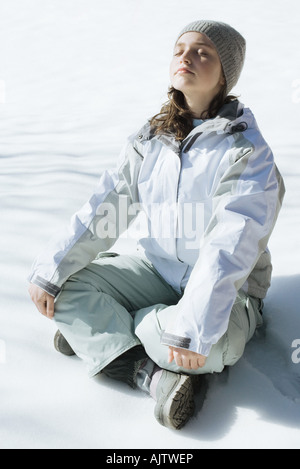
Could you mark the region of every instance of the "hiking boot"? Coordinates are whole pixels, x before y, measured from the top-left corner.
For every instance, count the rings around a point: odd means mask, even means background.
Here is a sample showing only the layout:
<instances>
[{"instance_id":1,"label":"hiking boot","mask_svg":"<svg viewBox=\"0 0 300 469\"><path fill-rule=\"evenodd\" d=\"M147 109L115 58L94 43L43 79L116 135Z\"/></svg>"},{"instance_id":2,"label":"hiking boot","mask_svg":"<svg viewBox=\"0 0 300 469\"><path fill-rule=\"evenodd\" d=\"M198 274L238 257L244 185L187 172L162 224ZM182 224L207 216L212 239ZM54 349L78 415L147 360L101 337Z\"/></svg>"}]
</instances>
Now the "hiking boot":
<instances>
[{"instance_id":1,"label":"hiking boot","mask_svg":"<svg viewBox=\"0 0 300 469\"><path fill-rule=\"evenodd\" d=\"M138 387L137 378L138 373L145 362L146 364L148 357L143 347L140 345L134 347L123 354L117 358L103 369L101 373L112 379L124 382L134 389Z\"/></svg>"},{"instance_id":2,"label":"hiking boot","mask_svg":"<svg viewBox=\"0 0 300 469\"><path fill-rule=\"evenodd\" d=\"M154 413L157 420L160 424L166 427L179 430L186 424L193 415L195 410L193 383L191 376L175 373L162 369L153 374L152 380L150 388L151 396L156 400L156 404Z\"/></svg>"},{"instance_id":3,"label":"hiking boot","mask_svg":"<svg viewBox=\"0 0 300 469\"><path fill-rule=\"evenodd\" d=\"M75 353L67 341L64 337L59 330L58 330L55 335L54 340L54 346L57 351L67 356L71 356L75 355Z\"/></svg>"}]
</instances>

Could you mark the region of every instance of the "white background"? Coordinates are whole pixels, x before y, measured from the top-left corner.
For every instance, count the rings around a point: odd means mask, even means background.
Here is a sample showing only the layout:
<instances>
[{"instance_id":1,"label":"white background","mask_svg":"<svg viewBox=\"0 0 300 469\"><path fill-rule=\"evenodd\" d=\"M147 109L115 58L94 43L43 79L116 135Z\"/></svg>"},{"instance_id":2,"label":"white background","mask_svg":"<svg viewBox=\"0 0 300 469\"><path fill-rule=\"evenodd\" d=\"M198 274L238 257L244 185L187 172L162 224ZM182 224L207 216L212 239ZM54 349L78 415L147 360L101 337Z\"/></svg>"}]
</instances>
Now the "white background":
<instances>
[{"instance_id":1,"label":"white background","mask_svg":"<svg viewBox=\"0 0 300 469\"><path fill-rule=\"evenodd\" d=\"M299 247L300 185L299 123L300 113L299 21L300 7L298 0L226 0L150 0L0 0L0 335L0 448L300 448L300 364L292 363L293 341L300 338L300 251ZM153 415L154 402L139 392L103 378L88 379L83 365L78 359L61 356L52 348L55 325L38 314L27 293L27 279L33 259L60 225L67 222L73 212L83 204L91 193L103 169L114 166L125 140L159 110L165 100L169 83L168 70L175 38L186 24L197 19L212 19L228 22L246 37L248 45L247 59L242 77L235 91L243 102L253 110L263 134L273 150L287 187L285 203L270 244L274 266L273 282L265 307L266 328L250 343L242 360L227 374L211 376L205 406L182 431L176 433L158 425ZM126 251L133 247L122 239L118 249Z\"/></svg>"}]
</instances>

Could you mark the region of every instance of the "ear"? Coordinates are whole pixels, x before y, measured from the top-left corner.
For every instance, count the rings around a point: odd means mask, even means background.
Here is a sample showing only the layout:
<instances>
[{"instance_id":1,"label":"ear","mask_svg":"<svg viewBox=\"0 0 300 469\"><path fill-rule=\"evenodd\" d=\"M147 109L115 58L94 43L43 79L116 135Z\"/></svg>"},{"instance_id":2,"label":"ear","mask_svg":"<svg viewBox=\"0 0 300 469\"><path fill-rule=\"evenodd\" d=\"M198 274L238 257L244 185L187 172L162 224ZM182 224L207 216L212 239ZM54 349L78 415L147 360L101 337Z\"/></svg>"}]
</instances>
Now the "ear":
<instances>
[{"instance_id":1,"label":"ear","mask_svg":"<svg viewBox=\"0 0 300 469\"><path fill-rule=\"evenodd\" d=\"M223 86L226 84L226 80L224 74L223 76L223 72L220 79L220 85Z\"/></svg>"}]
</instances>

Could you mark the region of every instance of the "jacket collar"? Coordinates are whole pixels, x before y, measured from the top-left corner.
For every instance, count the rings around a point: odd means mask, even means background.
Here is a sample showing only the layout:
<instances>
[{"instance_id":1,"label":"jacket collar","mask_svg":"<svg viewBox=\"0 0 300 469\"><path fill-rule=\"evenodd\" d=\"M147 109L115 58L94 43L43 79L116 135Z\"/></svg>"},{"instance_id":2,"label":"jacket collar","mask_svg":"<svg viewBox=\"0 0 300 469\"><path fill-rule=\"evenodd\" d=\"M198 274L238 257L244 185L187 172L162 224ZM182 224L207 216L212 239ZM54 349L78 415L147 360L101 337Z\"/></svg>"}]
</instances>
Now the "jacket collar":
<instances>
[{"instance_id":1,"label":"jacket collar","mask_svg":"<svg viewBox=\"0 0 300 469\"><path fill-rule=\"evenodd\" d=\"M250 110L244 108L244 105L237 100L235 100L223 106L220 110L218 115L213 119L206 120L199 126L192 130L183 142L177 141L173 135L164 134L158 135L154 134L153 129L148 121L137 134L137 140L141 142L153 139L154 138L160 141L165 145L171 148L175 153L180 154L181 150L192 138L193 142L200 135L204 133L216 132L219 134L225 133L230 134L237 132L241 132L245 130L249 127L249 112L253 118Z\"/></svg>"}]
</instances>

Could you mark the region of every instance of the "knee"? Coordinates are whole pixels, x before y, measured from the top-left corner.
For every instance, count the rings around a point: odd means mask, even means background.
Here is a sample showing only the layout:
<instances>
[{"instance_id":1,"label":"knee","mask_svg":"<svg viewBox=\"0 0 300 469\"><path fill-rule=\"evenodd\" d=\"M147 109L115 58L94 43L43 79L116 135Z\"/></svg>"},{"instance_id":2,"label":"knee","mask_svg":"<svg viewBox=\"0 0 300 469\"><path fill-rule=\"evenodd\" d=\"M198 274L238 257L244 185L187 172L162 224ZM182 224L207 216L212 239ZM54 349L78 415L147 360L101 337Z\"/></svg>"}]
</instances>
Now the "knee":
<instances>
[{"instance_id":1,"label":"knee","mask_svg":"<svg viewBox=\"0 0 300 469\"><path fill-rule=\"evenodd\" d=\"M61 292L75 291L79 292L92 291L98 291L96 283L92 277L87 269L83 269L69 277L62 287Z\"/></svg>"},{"instance_id":2,"label":"knee","mask_svg":"<svg viewBox=\"0 0 300 469\"><path fill-rule=\"evenodd\" d=\"M246 340L243 333L240 329L232 330L235 328L231 328L231 330L228 330L226 334L226 346L225 351L223 356L223 360L224 366L232 366L238 362L242 357L244 353L246 344Z\"/></svg>"}]
</instances>

